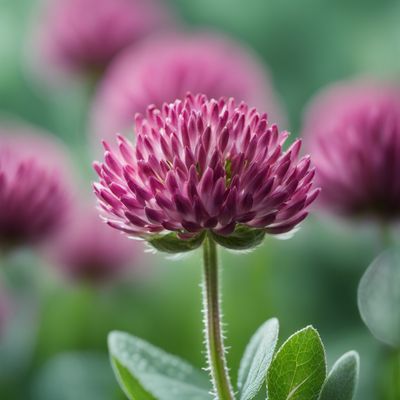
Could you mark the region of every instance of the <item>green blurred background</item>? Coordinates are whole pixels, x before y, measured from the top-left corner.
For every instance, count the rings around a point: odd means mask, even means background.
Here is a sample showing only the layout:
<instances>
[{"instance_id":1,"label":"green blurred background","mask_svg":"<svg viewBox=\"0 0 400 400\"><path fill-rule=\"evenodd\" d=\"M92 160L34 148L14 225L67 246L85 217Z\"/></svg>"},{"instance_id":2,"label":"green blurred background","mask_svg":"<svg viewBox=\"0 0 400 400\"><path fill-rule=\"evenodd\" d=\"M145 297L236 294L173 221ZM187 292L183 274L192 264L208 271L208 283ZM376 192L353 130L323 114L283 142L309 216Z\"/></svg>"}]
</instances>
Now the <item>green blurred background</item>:
<instances>
[{"instance_id":1,"label":"green blurred background","mask_svg":"<svg viewBox=\"0 0 400 400\"><path fill-rule=\"evenodd\" d=\"M67 284L28 253L21 252L8 261L7 273L22 304L7 341L0 344L0 398L6 400L123 399L108 364L106 338L110 329L126 330L186 359L199 367L204 367L202 338L199 253L176 261L157 256L138 257L138 272L129 280L108 287L96 288ZM383 351L361 322L356 305L357 282L379 248L377 232L370 225L350 226L342 222L312 215L292 239L283 242L269 237L262 247L245 256L223 252L223 279L225 319L227 326L230 367L235 377L243 349L252 332L267 318L275 316L281 320L281 340L306 325L312 324L319 330L326 345L330 365L341 353L354 348L360 352L362 363L360 388L357 400L376 400L377 363ZM288 111L291 131L295 134L301 129L301 115L306 103L317 90L332 81L363 74L393 79L400 78L400 2L395 0L335 0L248 0L171 0L171 5L188 25L207 27L227 33L253 47L271 69L275 87ZM54 91L31 79L26 67L26 41L35 4L34 0L0 0L0 115L4 118L20 119L45 128L63 139L70 147L88 187L91 178L90 161L85 144L84 120L87 110L87 94L84 87L76 85Z\"/></svg>"}]
</instances>

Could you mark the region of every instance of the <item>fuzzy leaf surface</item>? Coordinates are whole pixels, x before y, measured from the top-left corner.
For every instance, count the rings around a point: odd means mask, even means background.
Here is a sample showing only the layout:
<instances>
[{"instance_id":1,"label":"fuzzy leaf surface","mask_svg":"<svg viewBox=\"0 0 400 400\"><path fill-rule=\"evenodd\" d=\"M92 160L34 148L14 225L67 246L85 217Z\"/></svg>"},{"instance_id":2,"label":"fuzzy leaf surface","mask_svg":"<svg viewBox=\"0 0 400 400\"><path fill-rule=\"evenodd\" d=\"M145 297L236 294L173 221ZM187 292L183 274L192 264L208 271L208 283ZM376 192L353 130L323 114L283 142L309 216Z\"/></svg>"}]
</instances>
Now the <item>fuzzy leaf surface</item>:
<instances>
[{"instance_id":1,"label":"fuzzy leaf surface","mask_svg":"<svg viewBox=\"0 0 400 400\"><path fill-rule=\"evenodd\" d=\"M116 357L111 357L112 366L114 371L114 373L120 386L126 395L130 400L157 400L151 393L146 390L130 371L122 364L119 361Z\"/></svg>"},{"instance_id":2,"label":"fuzzy leaf surface","mask_svg":"<svg viewBox=\"0 0 400 400\"><path fill-rule=\"evenodd\" d=\"M279 323L277 319L273 318L265 322L256 332L247 346L241 361L238 377L238 385L240 400L250 400L255 397L265 382L268 370L273 358L278 338L279 330Z\"/></svg>"},{"instance_id":3,"label":"fuzzy leaf surface","mask_svg":"<svg viewBox=\"0 0 400 400\"><path fill-rule=\"evenodd\" d=\"M323 387L319 400L352 400L354 397L358 381L359 371L359 357L358 353L352 351L343 355L334 365Z\"/></svg>"},{"instance_id":4,"label":"fuzzy leaf surface","mask_svg":"<svg viewBox=\"0 0 400 400\"><path fill-rule=\"evenodd\" d=\"M112 332L109 336L109 349L113 366L120 384L127 395L132 400L211 400L210 389L207 376L177 357L168 354L162 350L140 339L123 332Z\"/></svg>"}]
</instances>

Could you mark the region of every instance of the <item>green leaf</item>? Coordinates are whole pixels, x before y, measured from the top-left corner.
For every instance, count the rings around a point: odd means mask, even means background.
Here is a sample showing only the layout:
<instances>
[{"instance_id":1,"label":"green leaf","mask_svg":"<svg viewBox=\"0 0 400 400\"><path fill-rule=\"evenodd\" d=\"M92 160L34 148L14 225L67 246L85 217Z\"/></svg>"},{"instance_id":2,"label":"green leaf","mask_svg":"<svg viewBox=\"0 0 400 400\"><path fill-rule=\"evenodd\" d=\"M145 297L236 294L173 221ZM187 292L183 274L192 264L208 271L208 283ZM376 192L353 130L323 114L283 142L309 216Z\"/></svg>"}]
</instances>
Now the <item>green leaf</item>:
<instances>
[{"instance_id":1,"label":"green leaf","mask_svg":"<svg viewBox=\"0 0 400 400\"><path fill-rule=\"evenodd\" d=\"M400 348L400 254L399 250L392 249L386 251L376 258L365 272L360 282L358 290L358 306L363 320L374 336L381 341L394 347Z\"/></svg>"},{"instance_id":2,"label":"green leaf","mask_svg":"<svg viewBox=\"0 0 400 400\"><path fill-rule=\"evenodd\" d=\"M131 374L129 370L120 363L116 357L111 357L112 364L115 375L120 386L124 392L130 400L156 400L154 396L150 393L146 391L137 379Z\"/></svg>"},{"instance_id":3,"label":"green leaf","mask_svg":"<svg viewBox=\"0 0 400 400\"><path fill-rule=\"evenodd\" d=\"M114 369L122 388L131 400L189 400L211 400L210 388L207 377L189 364L140 339L122 332L112 332L109 336L109 349Z\"/></svg>"},{"instance_id":4,"label":"green leaf","mask_svg":"<svg viewBox=\"0 0 400 400\"><path fill-rule=\"evenodd\" d=\"M150 236L147 240L150 245L159 251L168 253L173 254L186 252L194 250L199 247L202 243L205 237L205 231L196 236L192 238L188 239L182 239L178 237L176 233L172 232L164 235L158 235Z\"/></svg>"},{"instance_id":5,"label":"green leaf","mask_svg":"<svg viewBox=\"0 0 400 400\"><path fill-rule=\"evenodd\" d=\"M278 338L279 330L279 324L278 320L274 318L267 321L260 327L251 339L246 349L241 361L238 377L238 387L240 396L240 400L249 400L254 398L263 385L266 379L267 373L273 357Z\"/></svg>"},{"instance_id":6,"label":"green leaf","mask_svg":"<svg viewBox=\"0 0 400 400\"><path fill-rule=\"evenodd\" d=\"M269 400L317 400L326 377L326 361L324 348L318 333L314 328L310 326L292 335L281 347L275 357L270 367L267 378L267 388L269 396Z\"/></svg>"},{"instance_id":7,"label":"green leaf","mask_svg":"<svg viewBox=\"0 0 400 400\"><path fill-rule=\"evenodd\" d=\"M351 400L353 399L358 381L359 369L359 357L358 352L352 351L343 355L334 365L324 385L320 396L320 400Z\"/></svg>"},{"instance_id":8,"label":"green leaf","mask_svg":"<svg viewBox=\"0 0 400 400\"><path fill-rule=\"evenodd\" d=\"M213 231L212 235L215 241L220 245L229 249L236 250L247 250L255 247L261 244L265 236L265 232L260 229L251 228L243 225L238 225L233 233L227 236L216 235Z\"/></svg>"}]
</instances>

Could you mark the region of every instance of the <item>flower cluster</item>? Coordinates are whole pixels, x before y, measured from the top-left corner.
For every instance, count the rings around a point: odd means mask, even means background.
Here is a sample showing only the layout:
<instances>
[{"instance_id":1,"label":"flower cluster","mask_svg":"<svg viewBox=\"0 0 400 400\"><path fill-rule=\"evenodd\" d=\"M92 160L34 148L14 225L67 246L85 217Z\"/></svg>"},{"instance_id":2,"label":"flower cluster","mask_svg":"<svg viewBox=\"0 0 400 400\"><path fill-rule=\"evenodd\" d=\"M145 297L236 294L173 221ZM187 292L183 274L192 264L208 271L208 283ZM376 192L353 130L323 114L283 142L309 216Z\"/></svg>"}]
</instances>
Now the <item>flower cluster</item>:
<instances>
[{"instance_id":1,"label":"flower cluster","mask_svg":"<svg viewBox=\"0 0 400 400\"><path fill-rule=\"evenodd\" d=\"M61 166L65 157L62 147L54 140L49 137L23 132L17 132L17 128L4 128L4 132L0 132L0 247L7 248L17 245L28 244L39 241L56 231L63 223L69 207L69 202L67 194L65 165Z\"/></svg>"},{"instance_id":2,"label":"flower cluster","mask_svg":"<svg viewBox=\"0 0 400 400\"><path fill-rule=\"evenodd\" d=\"M252 53L236 43L215 34L196 33L198 34L170 35L147 40L139 47L128 49L118 56L106 73L96 96L93 109L93 131L96 138L109 139L117 132L124 133L130 132L133 124L133 116L136 112L145 113L148 106L152 104L159 108L165 102L171 102L178 98L183 98L187 92L206 94L210 98L233 97L238 101L244 101L250 105L269 110L269 118L282 122L282 112L266 70Z\"/></svg>"},{"instance_id":3,"label":"flower cluster","mask_svg":"<svg viewBox=\"0 0 400 400\"><path fill-rule=\"evenodd\" d=\"M117 53L129 45L134 44L150 33L168 24L170 18L168 12L163 6L161 1L153 0L51 0L45 10L45 17L40 26L39 36L38 40L43 54L48 62L66 71L79 72L96 72L105 68Z\"/></svg>"},{"instance_id":4,"label":"flower cluster","mask_svg":"<svg viewBox=\"0 0 400 400\"><path fill-rule=\"evenodd\" d=\"M334 85L323 92L313 101L305 117L304 135L308 136L309 148L316 166L318 183L323 190L320 198L322 206L331 212L352 217L363 216L371 216L381 219L395 218L400 216L400 89L384 83L357 81Z\"/></svg>"},{"instance_id":5,"label":"flower cluster","mask_svg":"<svg viewBox=\"0 0 400 400\"><path fill-rule=\"evenodd\" d=\"M268 124L267 115L258 113L255 108L250 108L244 103L236 104L234 99L209 100L205 95L188 95L183 99L170 104L165 103L160 110L149 106L146 117L137 114L135 121L136 141L135 147L123 136L118 137L118 152L105 143L105 161L94 165L101 180L93 186L109 225L130 235L144 238L155 244L152 239L167 231L174 232L179 237L198 246L205 231L209 231L219 243L231 248L236 246L225 239L231 235L240 242L243 235L259 232L261 240L265 233L278 234L290 231L307 216L307 208L318 194L318 189L312 189L313 172L308 155L298 160L301 142L297 139L286 152L281 149L289 133L279 131L277 126Z\"/></svg>"}]
</instances>

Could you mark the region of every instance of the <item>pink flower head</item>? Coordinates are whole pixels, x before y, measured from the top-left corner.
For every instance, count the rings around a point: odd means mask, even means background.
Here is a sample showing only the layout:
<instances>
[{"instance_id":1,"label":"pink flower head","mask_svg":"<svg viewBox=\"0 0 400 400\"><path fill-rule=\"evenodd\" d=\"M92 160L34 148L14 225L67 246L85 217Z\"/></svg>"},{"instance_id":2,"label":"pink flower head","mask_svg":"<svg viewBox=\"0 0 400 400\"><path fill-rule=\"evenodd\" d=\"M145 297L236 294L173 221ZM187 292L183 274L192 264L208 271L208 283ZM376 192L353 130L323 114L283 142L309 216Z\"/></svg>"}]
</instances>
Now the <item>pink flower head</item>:
<instances>
[{"instance_id":1,"label":"pink flower head","mask_svg":"<svg viewBox=\"0 0 400 400\"><path fill-rule=\"evenodd\" d=\"M170 104L165 103L160 110L153 106L148 108L146 118L139 114L135 120L136 144L132 145L125 137L118 136L118 152L105 143L105 162L94 164L101 181L95 184L95 190L100 206L109 225L130 235L144 238L157 247L159 238L169 231L174 233L166 236L173 241L173 237L186 238L188 243L200 244L206 230L211 233L218 242L228 247L239 248L237 244L227 241L227 237L240 240L244 236L257 234L260 241L266 233L278 234L290 231L307 216L307 207L316 198L318 191L312 189L314 170L310 168L309 156L297 160L301 144L298 139L285 153L281 148L288 135L287 131L279 133L277 126L268 124L267 115L259 113L244 103L236 104L234 99L209 100L205 95L193 96L189 94L183 99Z\"/></svg>"},{"instance_id":2,"label":"pink flower head","mask_svg":"<svg viewBox=\"0 0 400 400\"><path fill-rule=\"evenodd\" d=\"M129 268L134 266L137 259L138 250L136 246L132 245L132 241L129 240L119 232L110 229L106 225L92 209L77 213L64 231L50 244L49 248L50 258L57 263L66 275L74 280L88 281L96 283L111 280L119 276Z\"/></svg>"},{"instance_id":3,"label":"pink flower head","mask_svg":"<svg viewBox=\"0 0 400 400\"><path fill-rule=\"evenodd\" d=\"M312 153L317 170L317 181L323 190L320 198L322 206L332 212L349 216L373 216L386 219L400 216L400 90L383 83L357 81L353 82L337 84L325 90L313 101L305 116L304 134L309 136L310 153Z\"/></svg>"},{"instance_id":4,"label":"pink flower head","mask_svg":"<svg viewBox=\"0 0 400 400\"><path fill-rule=\"evenodd\" d=\"M270 117L274 120L282 120L282 113L267 73L251 52L235 43L217 35L205 34L187 34L180 36L174 35L148 40L139 48L128 49L119 56L107 71L96 97L93 110L93 130L97 137L111 139L117 132L128 133L133 126L133 117L136 112L145 113L148 105L153 104L159 108L165 102L171 102L178 98L183 98L187 92L206 94L210 98L219 98L223 96L233 97L239 101L244 101L251 106L269 110Z\"/></svg>"},{"instance_id":5,"label":"pink flower head","mask_svg":"<svg viewBox=\"0 0 400 400\"><path fill-rule=\"evenodd\" d=\"M36 133L21 127L1 127L0 132L0 247L5 248L21 245L29 245L40 241L56 231L63 223L69 208L66 183L67 179L67 159L63 148L56 140L48 136Z\"/></svg>"},{"instance_id":6,"label":"pink flower head","mask_svg":"<svg viewBox=\"0 0 400 400\"><path fill-rule=\"evenodd\" d=\"M169 14L161 1L155 0L47 0L48 4L44 12L46 18L40 23L38 40L41 51L46 61L67 72L95 72L102 71L114 57L120 51L129 45L135 44L149 34L166 26L169 19Z\"/></svg>"}]
</instances>

